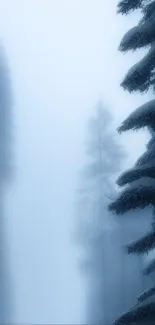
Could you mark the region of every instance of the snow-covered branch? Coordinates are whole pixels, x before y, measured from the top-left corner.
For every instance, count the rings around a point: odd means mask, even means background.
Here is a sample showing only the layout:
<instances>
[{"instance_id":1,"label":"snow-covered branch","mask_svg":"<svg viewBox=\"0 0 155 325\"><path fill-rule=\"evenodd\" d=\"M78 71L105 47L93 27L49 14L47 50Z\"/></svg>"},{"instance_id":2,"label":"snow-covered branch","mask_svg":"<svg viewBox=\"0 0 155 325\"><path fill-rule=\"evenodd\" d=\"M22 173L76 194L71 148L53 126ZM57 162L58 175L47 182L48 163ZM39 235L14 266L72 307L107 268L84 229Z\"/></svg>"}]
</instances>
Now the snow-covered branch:
<instances>
[{"instance_id":1,"label":"snow-covered branch","mask_svg":"<svg viewBox=\"0 0 155 325\"><path fill-rule=\"evenodd\" d=\"M155 163L155 150L153 145L152 147L145 152L137 161L135 165L137 167L143 166L144 165L151 164Z\"/></svg>"},{"instance_id":2,"label":"snow-covered branch","mask_svg":"<svg viewBox=\"0 0 155 325\"><path fill-rule=\"evenodd\" d=\"M152 287L148 290L145 291L137 298L138 302L142 302L146 300L150 297L155 294L155 286Z\"/></svg>"},{"instance_id":3,"label":"snow-covered branch","mask_svg":"<svg viewBox=\"0 0 155 325\"><path fill-rule=\"evenodd\" d=\"M133 168L124 173L118 178L117 183L119 186L123 186L127 184L129 184L133 182L142 178L143 177L149 177L155 179L155 166L153 165L151 165L147 164L149 165L144 165L139 167Z\"/></svg>"},{"instance_id":4,"label":"snow-covered branch","mask_svg":"<svg viewBox=\"0 0 155 325\"><path fill-rule=\"evenodd\" d=\"M150 261L152 262L149 262L147 266L144 268L143 273L144 275L148 275L155 270L155 258Z\"/></svg>"},{"instance_id":5,"label":"snow-covered branch","mask_svg":"<svg viewBox=\"0 0 155 325\"><path fill-rule=\"evenodd\" d=\"M145 325L146 324L149 324L149 321L154 321L155 317L155 303L153 302L150 303L139 307L134 310L132 310L122 315L119 319L114 322L114 325L126 325L130 324L134 325L141 322L146 321Z\"/></svg>"},{"instance_id":6,"label":"snow-covered branch","mask_svg":"<svg viewBox=\"0 0 155 325\"><path fill-rule=\"evenodd\" d=\"M129 12L142 7L142 5L144 1L142 0L131 0L129 1L125 0L121 0L118 4L117 6L118 10L117 9L118 13L124 14L128 14Z\"/></svg>"},{"instance_id":7,"label":"snow-covered branch","mask_svg":"<svg viewBox=\"0 0 155 325\"><path fill-rule=\"evenodd\" d=\"M144 209L146 207L150 205L155 205L155 183L154 186L145 184L145 182L140 184L137 181L137 185L126 188L119 196L116 200L109 205L109 210L112 211L117 214L120 215L128 211L138 208Z\"/></svg>"},{"instance_id":8,"label":"snow-covered branch","mask_svg":"<svg viewBox=\"0 0 155 325\"><path fill-rule=\"evenodd\" d=\"M128 118L124 120L118 130L119 133L127 131L132 129L133 130L138 130L142 128L148 126L146 127L153 129L151 130L155 130L155 100L152 100L148 102L137 108L134 112L130 114Z\"/></svg>"},{"instance_id":9,"label":"snow-covered branch","mask_svg":"<svg viewBox=\"0 0 155 325\"><path fill-rule=\"evenodd\" d=\"M140 239L128 245L127 244L127 248L128 254L141 254L148 253L151 249L155 248L155 232L152 232L152 231Z\"/></svg>"},{"instance_id":10,"label":"snow-covered branch","mask_svg":"<svg viewBox=\"0 0 155 325\"><path fill-rule=\"evenodd\" d=\"M155 65L155 44L153 43L150 50L149 51L144 57L142 60L141 60L130 69L124 79L121 85L124 89L124 90L128 90L130 92L138 91L143 92L147 91L149 89L152 73L154 69Z\"/></svg>"},{"instance_id":11,"label":"snow-covered branch","mask_svg":"<svg viewBox=\"0 0 155 325\"><path fill-rule=\"evenodd\" d=\"M131 50L135 51L136 50L149 45L150 43L155 41L155 21L154 19L151 21L147 21L142 24L138 24L140 25L134 27L127 32L124 36L120 44L119 49L120 51L125 52Z\"/></svg>"}]
</instances>

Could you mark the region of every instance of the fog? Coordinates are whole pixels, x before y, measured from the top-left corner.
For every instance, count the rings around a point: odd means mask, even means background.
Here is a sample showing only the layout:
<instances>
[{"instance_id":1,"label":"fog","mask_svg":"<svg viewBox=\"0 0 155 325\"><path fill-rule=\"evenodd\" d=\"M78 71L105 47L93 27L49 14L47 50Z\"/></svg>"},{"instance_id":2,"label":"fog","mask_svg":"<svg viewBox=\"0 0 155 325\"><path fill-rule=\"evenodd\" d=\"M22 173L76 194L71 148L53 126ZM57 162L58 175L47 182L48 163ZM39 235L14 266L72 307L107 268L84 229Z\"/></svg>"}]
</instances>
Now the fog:
<instances>
[{"instance_id":1,"label":"fog","mask_svg":"<svg viewBox=\"0 0 155 325\"><path fill-rule=\"evenodd\" d=\"M12 184L8 190L7 205L7 221L11 254L11 263L12 279L14 290L14 321L18 323L30 323L75 324L82 323L84 316L85 295L84 284L78 269L78 249L72 242L74 223L74 202L78 171L84 159L84 149L85 129L86 123L93 110L94 105L98 99L102 99L114 114L116 127L126 115L145 100L139 96L131 96L123 92L119 86L121 80L128 68L137 58L137 54L124 56L117 51L120 40L125 31L136 22L136 16L125 18L116 15L116 5L115 1L93 0L0 0L0 36L8 57L11 74L14 99L13 116L13 128L14 178ZM128 159L126 164L131 165L142 151L146 141L146 134L138 134L137 142L133 144L133 135L122 136L120 140L128 154Z\"/></svg>"}]
</instances>

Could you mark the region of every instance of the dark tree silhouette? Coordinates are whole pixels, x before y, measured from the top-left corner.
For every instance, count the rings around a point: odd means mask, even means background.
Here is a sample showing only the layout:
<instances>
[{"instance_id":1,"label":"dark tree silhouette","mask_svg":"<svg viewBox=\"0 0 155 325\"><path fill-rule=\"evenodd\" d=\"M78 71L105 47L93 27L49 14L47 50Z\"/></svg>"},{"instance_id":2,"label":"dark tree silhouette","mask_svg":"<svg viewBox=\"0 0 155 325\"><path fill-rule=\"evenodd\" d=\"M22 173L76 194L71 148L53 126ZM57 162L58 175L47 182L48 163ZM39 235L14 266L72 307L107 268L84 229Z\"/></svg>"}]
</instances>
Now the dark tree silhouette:
<instances>
[{"instance_id":1,"label":"dark tree silhouette","mask_svg":"<svg viewBox=\"0 0 155 325\"><path fill-rule=\"evenodd\" d=\"M138 130L145 127L150 131L152 137L147 147L146 151L138 160L134 167L123 174L118 180L119 186L125 186L124 190L122 191L117 199L109 205L109 210L121 215L128 211L132 211L138 208L143 209L152 205L154 215L155 207L155 138L154 134L155 130L155 100L151 100L134 111L122 124L118 130L120 132L124 132L128 130ZM118 12L122 14L127 14L132 11L137 9L141 10L142 18L137 25L126 33L122 40L119 48L121 52L126 52L130 50L134 51L143 48L148 48L147 54L136 64L130 69L121 84L122 87L129 92L138 92L142 93L150 89L155 90L155 1L143 0L121 0L118 5ZM154 286L142 294L138 299L137 305L114 322L118 325L129 324L151 324L155 322ZM146 254L155 247L155 221L153 220L150 230L146 235L127 246L128 253L137 254ZM154 260L144 269L144 274L150 274L155 268ZM141 221L139 216L139 227Z\"/></svg>"}]
</instances>

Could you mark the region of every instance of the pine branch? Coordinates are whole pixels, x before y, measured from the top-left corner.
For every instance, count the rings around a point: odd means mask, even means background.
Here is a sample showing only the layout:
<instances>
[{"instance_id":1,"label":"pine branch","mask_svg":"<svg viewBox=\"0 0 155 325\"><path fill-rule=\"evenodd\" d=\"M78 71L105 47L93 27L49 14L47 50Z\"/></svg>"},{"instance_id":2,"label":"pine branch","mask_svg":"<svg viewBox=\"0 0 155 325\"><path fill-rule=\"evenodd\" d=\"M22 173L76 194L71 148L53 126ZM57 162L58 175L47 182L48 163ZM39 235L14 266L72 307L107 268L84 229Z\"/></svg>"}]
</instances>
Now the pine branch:
<instances>
[{"instance_id":1,"label":"pine branch","mask_svg":"<svg viewBox=\"0 0 155 325\"><path fill-rule=\"evenodd\" d=\"M148 143L147 145L147 149L151 149L151 147L155 145L155 137L152 137Z\"/></svg>"},{"instance_id":2,"label":"pine branch","mask_svg":"<svg viewBox=\"0 0 155 325\"><path fill-rule=\"evenodd\" d=\"M144 209L146 207L150 205L155 205L155 188L150 186L147 186L137 185L137 187L131 187L124 190L117 199L108 206L109 211L111 211L119 215L120 215L128 211L138 208Z\"/></svg>"},{"instance_id":3,"label":"pine branch","mask_svg":"<svg viewBox=\"0 0 155 325\"><path fill-rule=\"evenodd\" d=\"M149 324L149 321L155 321L155 303L151 302L151 303L139 307L135 310L130 311L124 314L118 319L114 322L114 325L127 325L129 324L136 325L138 321L138 324L144 321L146 321L146 324Z\"/></svg>"},{"instance_id":4,"label":"pine branch","mask_svg":"<svg viewBox=\"0 0 155 325\"><path fill-rule=\"evenodd\" d=\"M131 0L133 1L129 0L131 1L127 0L123 0L119 2L117 6L117 12L120 13L124 15L125 13L125 15L129 13L130 11L134 11L134 10L142 7L143 0Z\"/></svg>"},{"instance_id":5,"label":"pine branch","mask_svg":"<svg viewBox=\"0 0 155 325\"><path fill-rule=\"evenodd\" d=\"M145 21L151 18L152 16L153 14L154 16L155 10L155 1L153 1L147 5L143 7L142 11L144 16L143 17L142 21Z\"/></svg>"},{"instance_id":6,"label":"pine branch","mask_svg":"<svg viewBox=\"0 0 155 325\"><path fill-rule=\"evenodd\" d=\"M152 74L153 69L154 71L155 63L155 45L152 45L151 49L149 51L144 57L143 59L138 62L140 63L135 64L128 72L126 76L121 84L124 90L128 90L129 93L136 91L144 92L148 90L150 86L150 82Z\"/></svg>"},{"instance_id":7,"label":"pine branch","mask_svg":"<svg viewBox=\"0 0 155 325\"><path fill-rule=\"evenodd\" d=\"M141 60L130 69L121 84L122 88L130 93L138 91L142 93L151 89L155 90L155 1L147 0L120 0L117 7L118 13L125 14L140 8L143 16L138 25L127 32L120 43L119 50L123 52L130 50L135 50L149 46L149 51ZM148 145L148 149L138 160L134 168L121 175L117 181L118 185L123 186L129 184L116 200L109 205L109 210L114 212L120 215L128 211L138 208L142 209L148 206L155 206L155 159L154 140L151 140ZM155 290L155 286L150 289L142 293L138 298L138 304L131 310L122 315L114 324L117 325L123 325L150 324L150 322L155 323L155 302L150 302L145 305L144 304L149 297L154 298ZM138 130L145 127L155 132L155 101L152 101L140 107L127 118L122 124L118 130L120 133L129 130ZM155 221L150 232L138 240L128 245L127 246L128 254L144 254L155 248ZM155 269L155 258L144 271L144 273L148 274ZM138 306L140 302L142 305Z\"/></svg>"},{"instance_id":8,"label":"pine branch","mask_svg":"<svg viewBox=\"0 0 155 325\"><path fill-rule=\"evenodd\" d=\"M153 21L148 20L150 21L142 22L144 23L137 26L136 26L131 29L126 33L121 41L119 48L120 51L122 52L126 52L130 50L134 51L143 47L145 47L149 45L150 43L155 41L155 23L154 19Z\"/></svg>"},{"instance_id":9,"label":"pine branch","mask_svg":"<svg viewBox=\"0 0 155 325\"><path fill-rule=\"evenodd\" d=\"M151 163L151 160L152 162L155 158L155 151L153 146L145 152L137 161L135 165L135 166L139 167L137 166L141 166L145 164Z\"/></svg>"},{"instance_id":10,"label":"pine branch","mask_svg":"<svg viewBox=\"0 0 155 325\"><path fill-rule=\"evenodd\" d=\"M140 239L126 246L127 248L128 254L142 254L147 253L154 248L155 248L155 232L149 232L149 233Z\"/></svg>"},{"instance_id":11,"label":"pine branch","mask_svg":"<svg viewBox=\"0 0 155 325\"><path fill-rule=\"evenodd\" d=\"M131 130L136 130L136 131L142 128L148 126L146 127L153 129L151 130L155 130L155 100L152 100L148 102L139 107L132 113L129 116L126 120L125 119L119 128L118 127L118 132L121 133L133 129Z\"/></svg>"},{"instance_id":12,"label":"pine branch","mask_svg":"<svg viewBox=\"0 0 155 325\"><path fill-rule=\"evenodd\" d=\"M143 302L153 295L155 294L155 286L152 287L148 290L144 291L137 299L139 303Z\"/></svg>"},{"instance_id":13,"label":"pine branch","mask_svg":"<svg viewBox=\"0 0 155 325\"><path fill-rule=\"evenodd\" d=\"M139 167L126 171L128 172L125 172L118 178L117 183L119 186L123 186L127 184L129 184L133 182L142 178L143 177L149 177L155 179L155 166L144 165Z\"/></svg>"},{"instance_id":14,"label":"pine branch","mask_svg":"<svg viewBox=\"0 0 155 325\"><path fill-rule=\"evenodd\" d=\"M143 273L144 275L148 275L155 270L155 258L153 259L152 259L150 263L144 268Z\"/></svg>"}]
</instances>

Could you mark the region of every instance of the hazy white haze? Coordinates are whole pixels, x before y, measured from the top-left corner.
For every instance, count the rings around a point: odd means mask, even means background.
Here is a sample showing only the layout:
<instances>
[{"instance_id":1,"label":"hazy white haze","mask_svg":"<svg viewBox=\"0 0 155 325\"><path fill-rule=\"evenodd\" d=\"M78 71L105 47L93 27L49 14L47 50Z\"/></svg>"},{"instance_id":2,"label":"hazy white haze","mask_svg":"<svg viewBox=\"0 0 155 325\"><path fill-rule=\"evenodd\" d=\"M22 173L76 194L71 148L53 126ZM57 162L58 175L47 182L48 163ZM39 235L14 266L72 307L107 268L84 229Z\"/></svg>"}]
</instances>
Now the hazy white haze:
<instances>
[{"instance_id":1,"label":"hazy white haze","mask_svg":"<svg viewBox=\"0 0 155 325\"><path fill-rule=\"evenodd\" d=\"M74 227L74 207L75 191L77 184L77 174L84 158L84 149L85 131L87 120L92 113L94 105L99 99L104 100L114 116L116 127L126 115L145 100L139 96L131 96L123 92L119 86L121 80L131 64L136 61L139 54L124 56L117 51L120 40L126 30L136 23L136 15L125 18L116 15L116 2L111 0L0 0L0 35L8 57L11 73L14 96L13 126L14 160L15 169L13 185L8 191L7 206L7 218L11 255L12 277L14 289L15 305L14 322L21 323L30 323L75 324L82 323L84 315L85 294L83 281L78 270L78 250L72 242L72 234ZM122 136L120 142L126 145L129 154L127 164L131 165L143 150L146 140L146 134L136 134L137 141L133 141L135 134Z\"/></svg>"}]
</instances>

